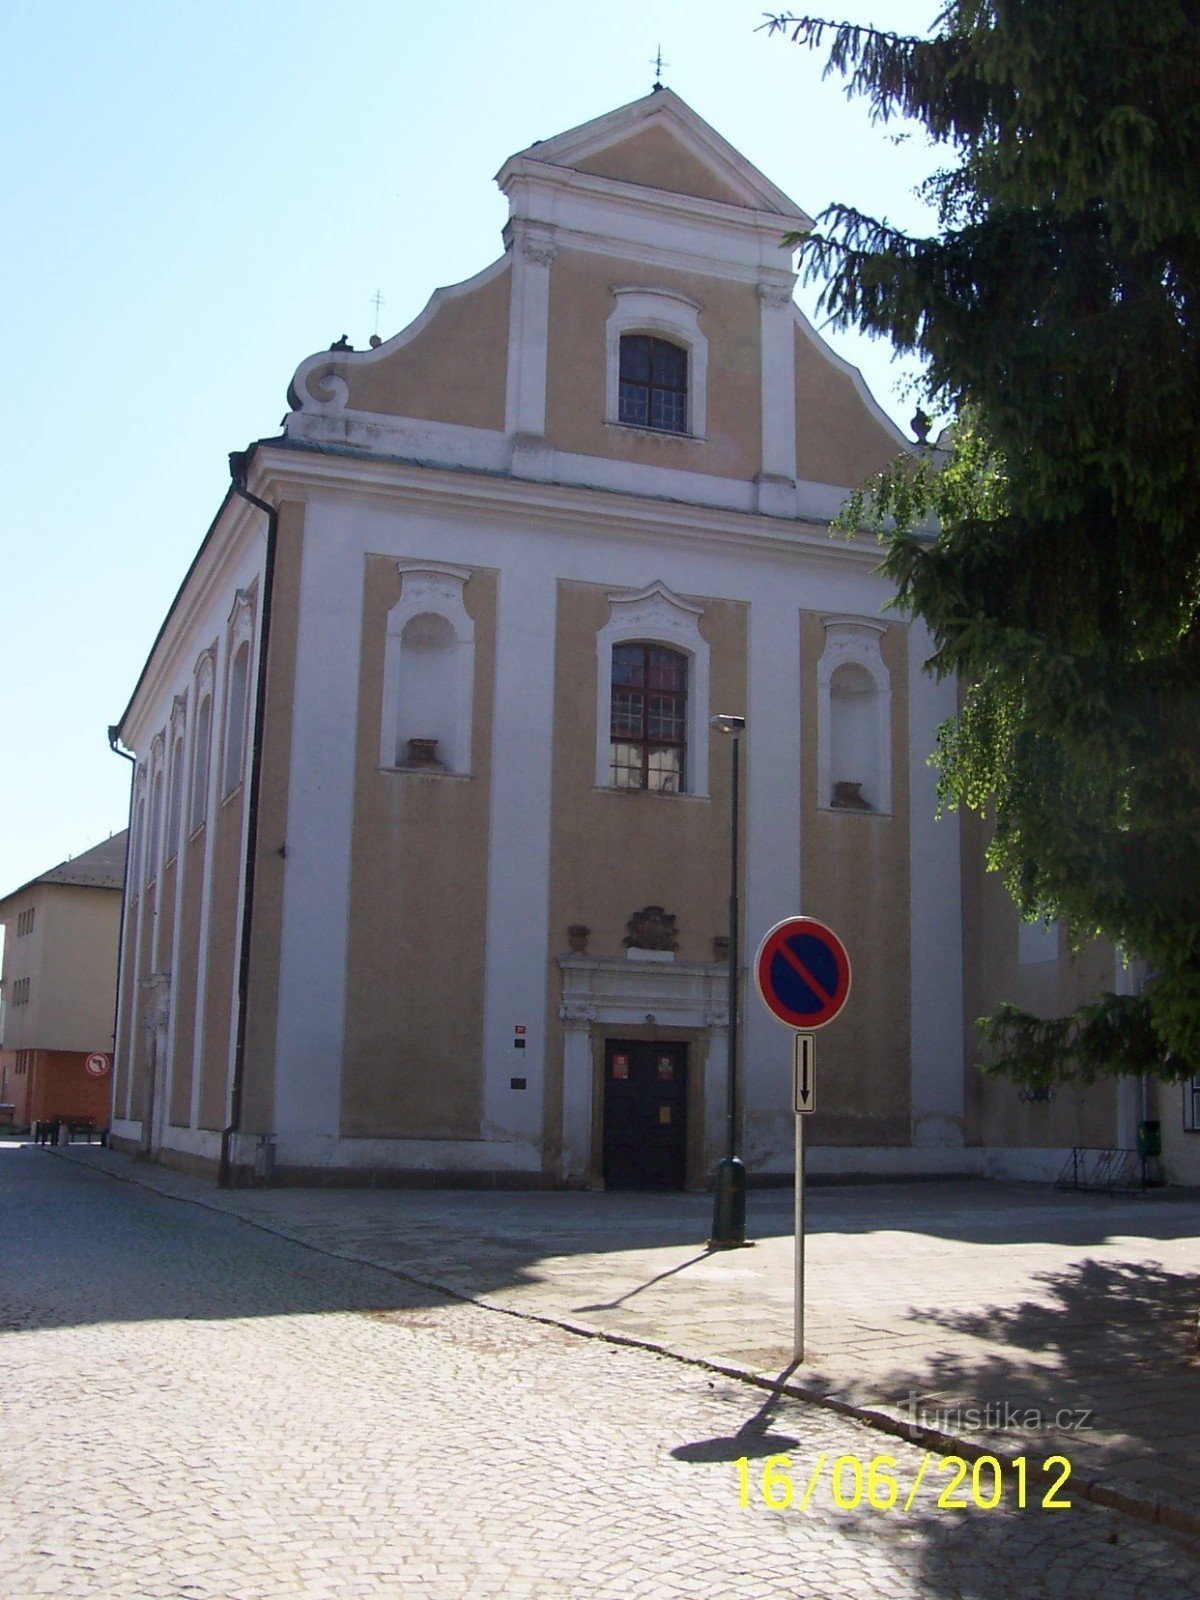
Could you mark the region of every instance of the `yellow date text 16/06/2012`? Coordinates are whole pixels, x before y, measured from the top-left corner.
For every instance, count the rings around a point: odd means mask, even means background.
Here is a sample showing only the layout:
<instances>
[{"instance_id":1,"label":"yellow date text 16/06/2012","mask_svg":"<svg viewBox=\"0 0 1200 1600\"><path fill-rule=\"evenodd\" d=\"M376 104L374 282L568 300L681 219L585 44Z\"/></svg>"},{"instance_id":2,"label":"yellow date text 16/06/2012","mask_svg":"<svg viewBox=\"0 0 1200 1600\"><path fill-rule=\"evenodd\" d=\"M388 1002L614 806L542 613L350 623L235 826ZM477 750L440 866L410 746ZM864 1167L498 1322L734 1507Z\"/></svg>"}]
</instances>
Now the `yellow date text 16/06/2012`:
<instances>
[{"instance_id":1,"label":"yellow date text 16/06/2012","mask_svg":"<svg viewBox=\"0 0 1200 1600\"><path fill-rule=\"evenodd\" d=\"M865 1461L854 1455L838 1455L830 1462L828 1452L821 1453L811 1471L793 1478L791 1458L778 1453L763 1460L760 1473L754 1472L748 1456L735 1460L739 1481L739 1504L747 1508L756 1497L766 1508L781 1511L794 1506L805 1512L825 1483L833 1506L840 1510L852 1510L862 1505L878 1511L911 1510L922 1487L940 1510L995 1509L1004 1502L1006 1471L1018 1507L1039 1506L1045 1510L1068 1510L1072 1502L1061 1493L1072 1471L1067 1457L1054 1454L1039 1462L1020 1456L1005 1464L989 1454L972 1461L952 1455L938 1457L926 1450L914 1475L900 1472L894 1457L883 1453ZM939 1488L939 1474L948 1479ZM933 1477L925 1481L932 1465Z\"/></svg>"}]
</instances>

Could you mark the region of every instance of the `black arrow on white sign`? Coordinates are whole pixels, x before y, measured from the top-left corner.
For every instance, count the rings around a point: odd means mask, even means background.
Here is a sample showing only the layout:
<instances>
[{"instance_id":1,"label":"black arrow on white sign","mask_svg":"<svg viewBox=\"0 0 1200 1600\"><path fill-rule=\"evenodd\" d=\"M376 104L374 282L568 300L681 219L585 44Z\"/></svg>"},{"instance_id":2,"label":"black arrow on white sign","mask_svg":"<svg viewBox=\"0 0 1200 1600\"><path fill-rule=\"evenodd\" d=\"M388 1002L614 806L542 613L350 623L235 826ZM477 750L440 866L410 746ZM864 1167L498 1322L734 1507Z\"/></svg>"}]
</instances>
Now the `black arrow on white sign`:
<instances>
[{"instance_id":1,"label":"black arrow on white sign","mask_svg":"<svg viewBox=\"0 0 1200 1600\"><path fill-rule=\"evenodd\" d=\"M794 1109L797 1115L811 1114L815 1109L815 1035L810 1032L797 1032L794 1037Z\"/></svg>"}]
</instances>

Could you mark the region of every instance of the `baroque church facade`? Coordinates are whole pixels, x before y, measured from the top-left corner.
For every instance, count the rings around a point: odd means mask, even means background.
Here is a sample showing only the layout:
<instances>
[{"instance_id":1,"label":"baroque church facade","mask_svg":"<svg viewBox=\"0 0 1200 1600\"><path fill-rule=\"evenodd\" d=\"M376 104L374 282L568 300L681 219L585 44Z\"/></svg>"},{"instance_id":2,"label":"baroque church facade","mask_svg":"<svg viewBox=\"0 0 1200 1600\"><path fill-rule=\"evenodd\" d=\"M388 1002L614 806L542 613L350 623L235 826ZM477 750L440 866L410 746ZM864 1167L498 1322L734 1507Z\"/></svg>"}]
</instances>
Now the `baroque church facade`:
<instances>
[{"instance_id":1,"label":"baroque church facade","mask_svg":"<svg viewBox=\"0 0 1200 1600\"><path fill-rule=\"evenodd\" d=\"M710 718L742 715L742 969L771 925L802 910L837 929L854 963L850 1003L821 1036L818 1110L808 1123L811 1170L829 1174L992 1173L1052 1177L1072 1146L1128 1143L1136 1107L1111 1086L1034 1105L978 1073L972 1019L1001 997L1052 1008L1121 979L1110 951L1069 958L1054 930L1022 929L1000 885L984 877L978 825L937 811L929 754L957 691L923 672L929 637L892 610L873 538L831 536L828 524L852 489L910 445L793 303L794 253L781 239L810 225L804 212L668 89L513 155L496 179L511 207L501 257L468 281L436 292L412 326L363 352L335 346L299 365L282 434L231 458L233 483L191 566L115 734L136 757L113 1099L113 1142L237 1181L259 1179L699 1187L722 1150L728 1061L727 965L732 746ZM749 990L742 998L743 1151L752 1181L782 1180L792 1167L791 1039Z\"/></svg>"}]
</instances>

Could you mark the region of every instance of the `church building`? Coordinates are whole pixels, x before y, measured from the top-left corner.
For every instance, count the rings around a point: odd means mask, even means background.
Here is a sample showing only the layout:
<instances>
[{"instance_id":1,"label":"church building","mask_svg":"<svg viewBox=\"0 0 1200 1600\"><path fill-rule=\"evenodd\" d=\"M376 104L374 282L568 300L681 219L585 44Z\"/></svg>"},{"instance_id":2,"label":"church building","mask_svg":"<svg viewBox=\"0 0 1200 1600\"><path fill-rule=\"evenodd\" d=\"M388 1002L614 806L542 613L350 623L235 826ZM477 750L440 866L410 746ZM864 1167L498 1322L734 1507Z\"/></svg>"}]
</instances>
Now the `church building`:
<instances>
[{"instance_id":1,"label":"church building","mask_svg":"<svg viewBox=\"0 0 1200 1600\"><path fill-rule=\"evenodd\" d=\"M712 717L741 717L741 970L775 922L802 911L837 930L854 967L849 1003L819 1037L818 1108L807 1124L811 1171L827 1174L999 1173L1052 1178L1073 1146L1129 1143L1138 1109L1110 1085L1034 1103L979 1074L972 1020L1001 997L1051 1008L1121 980L1111 950L1070 957L1056 930L1023 929L1001 885L984 876L978 824L937 810L930 753L957 691L924 673L929 636L890 608L876 540L829 532L846 494L911 445L795 306L793 234L811 226L803 210L665 88L508 158L496 179L510 206L501 256L468 281L436 291L415 323L361 352L340 344L300 362L283 432L231 457L232 479L113 735L136 757L114 1081L113 1143L234 1181L342 1181L683 1188L704 1186L725 1143L732 741ZM752 1182L786 1181L792 1165L791 1037L744 981L741 1006L742 1149Z\"/></svg>"}]
</instances>

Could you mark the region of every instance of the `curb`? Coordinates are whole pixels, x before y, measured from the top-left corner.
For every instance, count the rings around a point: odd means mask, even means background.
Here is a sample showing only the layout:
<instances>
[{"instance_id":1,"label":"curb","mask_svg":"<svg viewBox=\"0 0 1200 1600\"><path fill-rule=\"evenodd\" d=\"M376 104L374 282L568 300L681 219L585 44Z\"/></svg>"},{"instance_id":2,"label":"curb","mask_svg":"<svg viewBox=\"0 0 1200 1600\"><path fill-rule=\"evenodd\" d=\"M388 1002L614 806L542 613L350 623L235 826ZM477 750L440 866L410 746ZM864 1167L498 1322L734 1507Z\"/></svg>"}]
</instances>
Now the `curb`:
<instances>
[{"instance_id":1,"label":"curb","mask_svg":"<svg viewBox=\"0 0 1200 1600\"><path fill-rule=\"evenodd\" d=\"M352 1250L336 1249L314 1242L278 1224L248 1217L236 1210L196 1196L174 1193L149 1182L133 1171L123 1173L108 1167L88 1165L86 1169L169 1200L203 1209L332 1259L366 1266L450 1299L519 1320L557 1328L573 1335L646 1352L746 1384L775 1395L784 1395L865 1425L875 1431L970 1461L990 1457L1013 1470L1018 1455L906 1420L889 1411L839 1399L789 1379L773 1379L739 1363L704 1356L633 1335L622 1334L558 1316L515 1308ZM1071 1491L1091 1503L1123 1513L1138 1521L1200 1537L1200 1514L1178 1505L1148 1499L1130 1488L1099 1480L1078 1477L1072 1472ZM50 1154L71 1164L85 1166L61 1147L44 1147Z\"/></svg>"}]
</instances>

